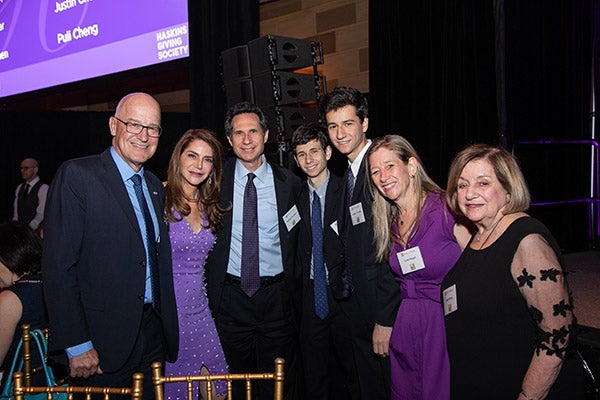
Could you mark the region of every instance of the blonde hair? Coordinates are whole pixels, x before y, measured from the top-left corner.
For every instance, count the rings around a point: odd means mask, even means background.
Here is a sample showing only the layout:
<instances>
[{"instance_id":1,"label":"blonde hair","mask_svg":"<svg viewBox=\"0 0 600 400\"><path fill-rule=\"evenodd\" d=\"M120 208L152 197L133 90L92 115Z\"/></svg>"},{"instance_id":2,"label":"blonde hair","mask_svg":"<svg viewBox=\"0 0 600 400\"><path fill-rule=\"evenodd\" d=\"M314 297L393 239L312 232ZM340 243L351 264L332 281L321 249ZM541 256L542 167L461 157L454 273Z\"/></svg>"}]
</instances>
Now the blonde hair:
<instances>
[{"instance_id":1,"label":"blonde hair","mask_svg":"<svg viewBox=\"0 0 600 400\"><path fill-rule=\"evenodd\" d=\"M417 200L417 214L415 220L415 226L419 225L421 214L421 206L428 193L434 193L443 194L443 190L428 176L415 149L404 137L397 135L388 135L374 139L366 155L366 167L368 187L373 199L372 211L374 232L374 242L376 249L376 256L378 261L384 261L389 257L390 241L402 243L401 239L392 231L393 222L397 222L400 212L399 208L391 201L382 195L376 188L370 175L370 165L369 158L376 151L383 148L393 152L404 164L408 164L410 158L414 158L416 162L416 171L413 185Z\"/></svg>"},{"instance_id":2,"label":"blonde hair","mask_svg":"<svg viewBox=\"0 0 600 400\"><path fill-rule=\"evenodd\" d=\"M469 162L477 160L487 160L492 167L500 184L507 192L510 196L503 212L504 215L524 211L529 208L530 200L530 194L524 177L517 160L514 156L503 148L484 144L475 144L467 147L458 153L454 158L450 166L447 184L446 200L449 207L457 216L464 216L458 205L457 194L457 187L459 178L464 168Z\"/></svg>"}]
</instances>

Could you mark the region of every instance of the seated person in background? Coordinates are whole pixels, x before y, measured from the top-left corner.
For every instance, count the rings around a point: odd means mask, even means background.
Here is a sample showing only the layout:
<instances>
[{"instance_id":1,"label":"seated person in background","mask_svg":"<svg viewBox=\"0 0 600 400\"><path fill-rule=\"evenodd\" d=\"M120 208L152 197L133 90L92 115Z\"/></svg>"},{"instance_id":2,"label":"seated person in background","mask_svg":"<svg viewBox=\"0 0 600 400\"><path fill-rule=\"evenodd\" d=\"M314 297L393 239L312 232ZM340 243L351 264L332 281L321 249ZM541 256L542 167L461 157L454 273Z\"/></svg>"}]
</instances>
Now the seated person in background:
<instances>
[{"instance_id":1,"label":"seated person in background","mask_svg":"<svg viewBox=\"0 0 600 400\"><path fill-rule=\"evenodd\" d=\"M41 263L41 241L38 235L26 225L18 222L6 222L0 224L0 290L0 344L0 365L5 372L1 384L3 388L21 335L21 324L29 324L32 330L46 328L48 324L42 290ZM34 377L33 384L45 384L45 378L42 373ZM39 355L32 351L32 365L39 365Z\"/></svg>"}]
</instances>

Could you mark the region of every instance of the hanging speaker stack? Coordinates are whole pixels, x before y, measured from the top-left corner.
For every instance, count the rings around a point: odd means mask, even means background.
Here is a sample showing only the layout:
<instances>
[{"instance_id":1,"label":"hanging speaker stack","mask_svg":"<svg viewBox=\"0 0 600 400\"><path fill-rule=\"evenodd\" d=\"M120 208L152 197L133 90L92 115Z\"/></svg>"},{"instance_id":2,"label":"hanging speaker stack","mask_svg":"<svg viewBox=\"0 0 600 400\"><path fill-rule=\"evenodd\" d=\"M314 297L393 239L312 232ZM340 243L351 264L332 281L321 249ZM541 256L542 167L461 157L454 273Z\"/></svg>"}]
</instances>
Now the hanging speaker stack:
<instances>
[{"instance_id":1,"label":"hanging speaker stack","mask_svg":"<svg viewBox=\"0 0 600 400\"><path fill-rule=\"evenodd\" d=\"M267 117L269 130L269 140L286 143L297 126L305 123L318 122L319 117L316 107L317 102L321 95L326 93L326 82L324 77L319 75L317 66L323 63L323 54L322 43L303 39L268 35L251 41L244 45L228 49L221 53L221 66L223 86L228 107L244 100L259 105Z\"/></svg>"}]
</instances>

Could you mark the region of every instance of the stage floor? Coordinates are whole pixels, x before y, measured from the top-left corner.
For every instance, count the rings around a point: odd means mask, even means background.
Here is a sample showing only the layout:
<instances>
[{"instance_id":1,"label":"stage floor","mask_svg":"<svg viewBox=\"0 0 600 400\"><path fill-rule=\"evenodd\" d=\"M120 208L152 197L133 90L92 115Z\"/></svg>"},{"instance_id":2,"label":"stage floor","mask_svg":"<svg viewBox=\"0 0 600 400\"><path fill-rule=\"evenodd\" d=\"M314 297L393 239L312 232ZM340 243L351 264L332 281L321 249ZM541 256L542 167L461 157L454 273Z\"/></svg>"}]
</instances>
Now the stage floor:
<instances>
[{"instance_id":1,"label":"stage floor","mask_svg":"<svg viewBox=\"0 0 600 400\"><path fill-rule=\"evenodd\" d=\"M600 329L600 251L596 250L566 254L564 256L567 269L569 273L567 277L574 298L575 314L580 325Z\"/></svg>"}]
</instances>

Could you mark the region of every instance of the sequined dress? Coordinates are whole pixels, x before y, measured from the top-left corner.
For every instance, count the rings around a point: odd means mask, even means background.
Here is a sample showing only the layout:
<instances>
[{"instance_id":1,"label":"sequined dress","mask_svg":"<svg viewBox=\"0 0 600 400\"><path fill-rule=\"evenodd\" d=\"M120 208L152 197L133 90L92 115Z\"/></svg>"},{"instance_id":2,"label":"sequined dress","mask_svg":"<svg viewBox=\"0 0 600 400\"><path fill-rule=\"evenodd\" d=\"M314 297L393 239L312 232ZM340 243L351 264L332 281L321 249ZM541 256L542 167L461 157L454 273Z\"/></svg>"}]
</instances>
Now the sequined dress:
<instances>
[{"instance_id":1,"label":"sequined dress","mask_svg":"<svg viewBox=\"0 0 600 400\"><path fill-rule=\"evenodd\" d=\"M186 219L182 217L181 221L170 224L170 238L172 247L173 275L179 322L179 354L176 363L166 363L165 375L198 375L203 364L211 374L227 374L227 366L224 354L208 304L205 280L204 266L207 255L212 248L215 238L209 228L205 226L198 233L194 233ZM186 383L173 383L165 386L165 399L186 399ZM215 382L217 394L224 394L226 390L224 382ZM180 216L174 211L175 217Z\"/></svg>"}]
</instances>

